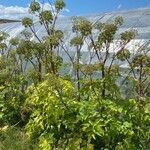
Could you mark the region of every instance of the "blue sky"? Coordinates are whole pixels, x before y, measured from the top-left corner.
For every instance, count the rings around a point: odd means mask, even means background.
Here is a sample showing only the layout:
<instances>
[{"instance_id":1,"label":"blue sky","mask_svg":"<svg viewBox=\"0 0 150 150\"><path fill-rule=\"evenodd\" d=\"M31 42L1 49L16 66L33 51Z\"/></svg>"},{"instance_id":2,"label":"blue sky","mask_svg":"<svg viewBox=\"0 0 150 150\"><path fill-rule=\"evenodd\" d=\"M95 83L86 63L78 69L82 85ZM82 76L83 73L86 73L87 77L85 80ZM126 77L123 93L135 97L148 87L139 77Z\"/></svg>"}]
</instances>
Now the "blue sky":
<instances>
[{"instance_id":1,"label":"blue sky","mask_svg":"<svg viewBox=\"0 0 150 150\"><path fill-rule=\"evenodd\" d=\"M108 12L118 10L123 10L135 8L144 7L150 7L150 0L65 0L66 4L66 8L70 11L64 11L64 13L63 14L72 16L73 15L81 15L95 13L104 12ZM15 14L15 9L18 14L20 10L22 12L22 14L26 12L27 8L31 1L32 0L0 0L0 15L7 16L6 13L11 13ZM39 1L44 1L46 2L47 0L41 0ZM53 0L48 0L50 1L55 1ZM16 7L17 6L19 7ZM10 10L12 11L9 11Z\"/></svg>"},{"instance_id":2,"label":"blue sky","mask_svg":"<svg viewBox=\"0 0 150 150\"><path fill-rule=\"evenodd\" d=\"M120 9L120 10L125 9L130 9L134 8L145 7L149 6L150 8L150 0L66 0L67 6L67 7L73 15L76 14L86 14L90 13L105 12L112 11Z\"/></svg>"}]
</instances>

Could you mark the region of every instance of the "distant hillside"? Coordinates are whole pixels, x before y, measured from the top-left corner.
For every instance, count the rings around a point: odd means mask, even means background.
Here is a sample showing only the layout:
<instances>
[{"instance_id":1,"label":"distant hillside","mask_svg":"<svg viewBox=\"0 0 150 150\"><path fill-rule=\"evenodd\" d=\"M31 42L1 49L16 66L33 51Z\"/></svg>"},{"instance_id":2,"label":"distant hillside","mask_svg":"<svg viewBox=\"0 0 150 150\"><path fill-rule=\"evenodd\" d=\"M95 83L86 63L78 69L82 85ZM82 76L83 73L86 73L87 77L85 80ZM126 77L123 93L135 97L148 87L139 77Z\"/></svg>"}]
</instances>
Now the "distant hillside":
<instances>
[{"instance_id":1,"label":"distant hillside","mask_svg":"<svg viewBox=\"0 0 150 150\"><path fill-rule=\"evenodd\" d=\"M14 20L4 19L0 19L0 24L5 23L17 22L21 22L18 20Z\"/></svg>"}]
</instances>

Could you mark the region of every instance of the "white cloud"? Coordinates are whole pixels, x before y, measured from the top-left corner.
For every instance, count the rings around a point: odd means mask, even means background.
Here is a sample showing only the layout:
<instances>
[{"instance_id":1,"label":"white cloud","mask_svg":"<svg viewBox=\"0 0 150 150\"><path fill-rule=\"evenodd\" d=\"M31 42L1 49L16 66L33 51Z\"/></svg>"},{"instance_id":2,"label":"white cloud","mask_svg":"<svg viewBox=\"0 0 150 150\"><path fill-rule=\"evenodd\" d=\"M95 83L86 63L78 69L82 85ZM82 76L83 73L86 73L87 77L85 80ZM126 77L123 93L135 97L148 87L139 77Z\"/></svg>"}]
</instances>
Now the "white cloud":
<instances>
[{"instance_id":1,"label":"white cloud","mask_svg":"<svg viewBox=\"0 0 150 150\"><path fill-rule=\"evenodd\" d=\"M119 4L117 8L117 9L121 9L122 8L122 4Z\"/></svg>"},{"instance_id":2,"label":"white cloud","mask_svg":"<svg viewBox=\"0 0 150 150\"><path fill-rule=\"evenodd\" d=\"M46 3L42 4L40 3L42 9L43 7L43 10L51 10L55 12L56 12L54 5L50 5L50 4L46 2ZM69 13L71 11L69 9L65 8L64 7L63 12L65 12Z\"/></svg>"},{"instance_id":3,"label":"white cloud","mask_svg":"<svg viewBox=\"0 0 150 150\"><path fill-rule=\"evenodd\" d=\"M68 13L70 12L70 10L66 8L63 10Z\"/></svg>"},{"instance_id":4,"label":"white cloud","mask_svg":"<svg viewBox=\"0 0 150 150\"><path fill-rule=\"evenodd\" d=\"M6 14L18 14L16 13L20 14L24 14L28 13L28 8L24 7L14 6L5 7L7 6L0 5L0 14L3 14L1 13Z\"/></svg>"},{"instance_id":5,"label":"white cloud","mask_svg":"<svg viewBox=\"0 0 150 150\"><path fill-rule=\"evenodd\" d=\"M28 8L26 7L12 6L7 6L9 7L2 5L0 5L0 18L9 19L19 19L27 15L28 15Z\"/></svg>"},{"instance_id":6,"label":"white cloud","mask_svg":"<svg viewBox=\"0 0 150 150\"><path fill-rule=\"evenodd\" d=\"M20 19L26 16L30 16L28 11L28 7L12 6L8 6L0 5L0 18L9 19ZM41 7L45 10L53 10L55 13L55 10L54 6L52 6L48 3L41 4L40 2ZM66 8L62 11L68 13L70 12L68 8L67 10Z\"/></svg>"}]
</instances>

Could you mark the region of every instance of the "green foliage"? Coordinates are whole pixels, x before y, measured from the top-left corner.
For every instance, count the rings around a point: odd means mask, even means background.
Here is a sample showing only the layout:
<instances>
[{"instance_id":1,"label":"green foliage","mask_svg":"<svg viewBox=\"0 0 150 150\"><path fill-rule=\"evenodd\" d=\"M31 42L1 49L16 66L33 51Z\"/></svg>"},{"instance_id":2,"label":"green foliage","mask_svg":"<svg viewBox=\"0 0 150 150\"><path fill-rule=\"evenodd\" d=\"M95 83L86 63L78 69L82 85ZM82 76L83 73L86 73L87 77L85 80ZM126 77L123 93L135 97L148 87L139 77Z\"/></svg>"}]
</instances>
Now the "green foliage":
<instances>
[{"instance_id":1,"label":"green foliage","mask_svg":"<svg viewBox=\"0 0 150 150\"><path fill-rule=\"evenodd\" d=\"M129 42L133 39L135 38L136 34L135 32L131 30L132 31L125 31L125 32L121 34L121 40L123 40L123 41L128 43Z\"/></svg>"},{"instance_id":2,"label":"green foliage","mask_svg":"<svg viewBox=\"0 0 150 150\"><path fill-rule=\"evenodd\" d=\"M112 42L112 41L114 38L114 36L117 31L117 26L113 24L107 24L103 26L102 31L99 35L98 40L98 41L100 44L105 43L105 44L108 43Z\"/></svg>"},{"instance_id":3,"label":"green foliage","mask_svg":"<svg viewBox=\"0 0 150 150\"><path fill-rule=\"evenodd\" d=\"M58 36L55 34L54 35L50 35L49 38L48 36L46 40L48 41L46 41L48 45L49 44L50 44L54 46L55 47L57 47L59 44L59 40L60 40Z\"/></svg>"},{"instance_id":4,"label":"green foliage","mask_svg":"<svg viewBox=\"0 0 150 150\"><path fill-rule=\"evenodd\" d=\"M114 42L119 28L123 23L123 17L117 17L113 20L109 22L99 22L93 23L86 18L80 17L74 17L72 21L73 25L72 30L74 36L70 41L69 48L64 42L65 33L56 26L56 22L61 11L66 6L63 0L56 0L54 4L56 12L52 10L41 10L40 2L32 1L29 10L31 14L39 17L39 21L45 30L46 35L43 38L38 36L33 20L27 17L22 20L22 24L26 29L21 33L20 37L11 39L7 45L8 36L5 32L0 32L0 120L0 136L1 140L0 145L0 149L24 149L59 150L67 149L72 150L102 150L106 149L113 150L145 150L150 149L150 104L149 100L150 94L150 76L150 59L148 53L148 47L140 47L137 53L131 55L130 51L126 46L136 35L136 31L126 31L117 36L118 40L117 47L115 50ZM82 62L82 56L81 49L87 47L88 53L87 63ZM123 61L129 66L127 70L120 68L116 62ZM63 60L61 50L63 50L71 61L64 64L65 60ZM75 56L70 53L70 46L74 46ZM111 54L113 45L115 53ZM6 126L9 129L5 130Z\"/></svg>"},{"instance_id":5,"label":"green foliage","mask_svg":"<svg viewBox=\"0 0 150 150\"><path fill-rule=\"evenodd\" d=\"M14 46L17 46L19 43L19 38L13 38L10 40L10 44Z\"/></svg>"},{"instance_id":6,"label":"green foliage","mask_svg":"<svg viewBox=\"0 0 150 150\"><path fill-rule=\"evenodd\" d=\"M25 17L24 19L23 17L22 24L23 26L27 27L31 27L33 24L33 20L27 17Z\"/></svg>"},{"instance_id":7,"label":"green foliage","mask_svg":"<svg viewBox=\"0 0 150 150\"><path fill-rule=\"evenodd\" d=\"M122 49L118 51L117 54L117 58L122 61L126 61L125 60L130 58L130 54L131 55L129 50L127 49Z\"/></svg>"},{"instance_id":8,"label":"green foliage","mask_svg":"<svg viewBox=\"0 0 150 150\"><path fill-rule=\"evenodd\" d=\"M83 42L82 37L74 37L73 40L72 38L70 42L71 46L79 46L83 44Z\"/></svg>"},{"instance_id":9,"label":"green foliage","mask_svg":"<svg viewBox=\"0 0 150 150\"><path fill-rule=\"evenodd\" d=\"M56 0L54 4L57 12L58 12L64 8L65 6L65 4L63 0Z\"/></svg>"},{"instance_id":10,"label":"green foliage","mask_svg":"<svg viewBox=\"0 0 150 150\"><path fill-rule=\"evenodd\" d=\"M150 66L150 57L148 56L143 55L145 54L141 55L143 54L140 55L136 55L138 56L134 57L132 62L134 67L139 67L141 64L146 67L146 66Z\"/></svg>"},{"instance_id":11,"label":"green foliage","mask_svg":"<svg viewBox=\"0 0 150 150\"><path fill-rule=\"evenodd\" d=\"M32 1L30 5L29 10L34 13L40 10L41 8L39 3L35 1Z\"/></svg>"},{"instance_id":12,"label":"green foliage","mask_svg":"<svg viewBox=\"0 0 150 150\"><path fill-rule=\"evenodd\" d=\"M10 130L10 127L6 126L0 129L0 149L3 150L30 150L34 149L35 150L37 149L36 145L30 141L29 140L28 138L22 130L18 128L11 128Z\"/></svg>"},{"instance_id":13,"label":"green foliage","mask_svg":"<svg viewBox=\"0 0 150 150\"><path fill-rule=\"evenodd\" d=\"M86 102L84 99L79 102L77 101L72 83L60 78L57 78L47 74L47 79L42 83L37 86L32 85L27 91L28 97L26 103L27 106L34 106L35 109L32 112L31 118L29 122L26 127L27 132L30 137L39 139L39 146L42 150L46 147L48 149L87 149L91 145L95 149L119 149L123 147L123 149L133 149L148 148L148 144L150 140L150 134L148 126L150 122L149 112L146 111L146 103L142 104L133 99L126 101L119 100L119 103L113 100L107 99L102 99L99 101L96 100L99 98L92 93ZM88 94L90 91L85 92L84 95Z\"/></svg>"},{"instance_id":14,"label":"green foliage","mask_svg":"<svg viewBox=\"0 0 150 150\"><path fill-rule=\"evenodd\" d=\"M91 34L92 30L92 26L91 22L86 19L87 18L78 17L74 17L73 20L73 27L72 28L73 32L77 32L81 33L82 36L87 36Z\"/></svg>"},{"instance_id":15,"label":"green foliage","mask_svg":"<svg viewBox=\"0 0 150 150\"><path fill-rule=\"evenodd\" d=\"M47 10L43 11L40 13L40 17L39 17L42 23L43 22L51 22L53 19L53 17L51 12Z\"/></svg>"},{"instance_id":16,"label":"green foliage","mask_svg":"<svg viewBox=\"0 0 150 150\"><path fill-rule=\"evenodd\" d=\"M6 33L2 31L0 31L0 42L3 42L1 41L6 40L9 35Z\"/></svg>"},{"instance_id":17,"label":"green foliage","mask_svg":"<svg viewBox=\"0 0 150 150\"><path fill-rule=\"evenodd\" d=\"M117 16L119 17L116 17L114 21L117 26L119 25L120 27L123 23L123 18L121 16Z\"/></svg>"}]
</instances>

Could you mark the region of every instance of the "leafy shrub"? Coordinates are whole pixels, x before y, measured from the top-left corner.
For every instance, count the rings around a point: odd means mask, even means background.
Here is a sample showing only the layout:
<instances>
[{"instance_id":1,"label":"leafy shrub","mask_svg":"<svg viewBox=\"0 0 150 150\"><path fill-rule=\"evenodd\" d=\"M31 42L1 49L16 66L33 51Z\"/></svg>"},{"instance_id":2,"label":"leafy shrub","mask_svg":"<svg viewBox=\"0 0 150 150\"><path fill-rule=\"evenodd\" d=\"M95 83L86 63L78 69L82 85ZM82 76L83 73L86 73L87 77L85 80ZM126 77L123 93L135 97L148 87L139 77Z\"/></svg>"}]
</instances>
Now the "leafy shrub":
<instances>
[{"instance_id":1,"label":"leafy shrub","mask_svg":"<svg viewBox=\"0 0 150 150\"><path fill-rule=\"evenodd\" d=\"M125 101L120 99L119 102L112 99L101 99L97 101L98 97L92 93L90 97L85 100L78 101L75 94L75 89L72 84L72 83L61 78L52 76L53 75L47 75L47 79L41 83L37 86L32 85L27 91L28 97L26 102L26 106L33 106L32 114L30 119L26 127L27 132L30 137L34 139L37 138L39 142L39 147L44 150L57 149L87 149L91 146L91 149L118 149L146 149L150 141L150 125L149 127L150 120L149 111L147 111L145 101L141 103L134 99L132 99ZM87 92L91 92L90 90Z\"/></svg>"},{"instance_id":2,"label":"leafy shrub","mask_svg":"<svg viewBox=\"0 0 150 150\"><path fill-rule=\"evenodd\" d=\"M26 135L22 129L17 128L13 128L6 126L0 129L0 149L3 150L34 150L32 149L36 150L37 149L35 144L33 142L29 141L28 137Z\"/></svg>"}]
</instances>

